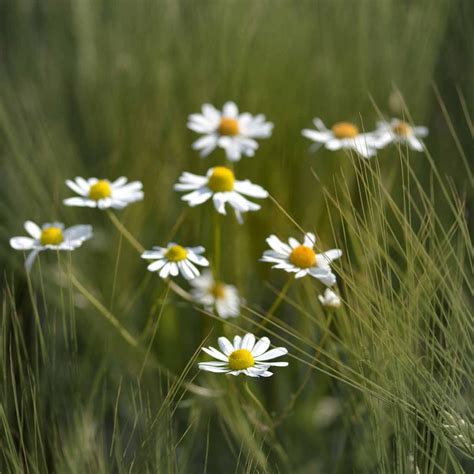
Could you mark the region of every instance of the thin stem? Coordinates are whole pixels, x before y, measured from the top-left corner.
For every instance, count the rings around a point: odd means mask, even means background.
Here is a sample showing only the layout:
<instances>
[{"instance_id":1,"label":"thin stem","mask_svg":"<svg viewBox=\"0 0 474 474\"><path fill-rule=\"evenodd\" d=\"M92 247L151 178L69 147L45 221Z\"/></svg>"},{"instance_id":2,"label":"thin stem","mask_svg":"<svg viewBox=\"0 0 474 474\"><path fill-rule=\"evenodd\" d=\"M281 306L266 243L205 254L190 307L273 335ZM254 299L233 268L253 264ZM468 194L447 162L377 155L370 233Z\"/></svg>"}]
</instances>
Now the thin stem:
<instances>
[{"instance_id":1,"label":"thin stem","mask_svg":"<svg viewBox=\"0 0 474 474\"><path fill-rule=\"evenodd\" d=\"M138 344L137 340L124 328L121 324L100 302L78 281L75 276L71 274L70 276L72 284L76 287L76 289L82 293L88 300L99 312L119 333L126 342L133 347L136 347Z\"/></svg>"},{"instance_id":2,"label":"thin stem","mask_svg":"<svg viewBox=\"0 0 474 474\"><path fill-rule=\"evenodd\" d=\"M214 271L214 277L216 280L219 278L220 272L221 248L221 221L219 213L213 211L213 224L214 246L214 257L213 261Z\"/></svg>"},{"instance_id":3,"label":"thin stem","mask_svg":"<svg viewBox=\"0 0 474 474\"><path fill-rule=\"evenodd\" d=\"M280 291L270 308L262 319L262 323L260 325L260 329L264 328L268 323L271 319L283 300L293 280L293 276L290 274L286 282Z\"/></svg>"}]
</instances>

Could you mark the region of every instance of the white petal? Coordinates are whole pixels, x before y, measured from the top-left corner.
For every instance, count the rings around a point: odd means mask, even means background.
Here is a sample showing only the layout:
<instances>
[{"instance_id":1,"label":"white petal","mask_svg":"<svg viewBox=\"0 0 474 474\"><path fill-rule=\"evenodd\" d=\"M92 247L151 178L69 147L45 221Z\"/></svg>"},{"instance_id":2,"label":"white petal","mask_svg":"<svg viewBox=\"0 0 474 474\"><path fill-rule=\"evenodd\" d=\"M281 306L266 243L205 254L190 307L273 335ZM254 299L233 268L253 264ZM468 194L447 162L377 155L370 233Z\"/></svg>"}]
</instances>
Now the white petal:
<instances>
[{"instance_id":1,"label":"white petal","mask_svg":"<svg viewBox=\"0 0 474 474\"><path fill-rule=\"evenodd\" d=\"M37 241L29 237L24 237L18 236L20 237L14 237L10 239L10 245L13 249L18 250L30 250L34 248Z\"/></svg>"},{"instance_id":2,"label":"white petal","mask_svg":"<svg viewBox=\"0 0 474 474\"><path fill-rule=\"evenodd\" d=\"M168 277L170 270L170 265L168 261L167 260L165 264L162 268L159 273L159 276L164 279L165 279Z\"/></svg>"},{"instance_id":3,"label":"white petal","mask_svg":"<svg viewBox=\"0 0 474 474\"><path fill-rule=\"evenodd\" d=\"M234 350L234 348L230 341L225 337L219 337L218 340L219 347L223 353L227 356L229 356Z\"/></svg>"},{"instance_id":4,"label":"white petal","mask_svg":"<svg viewBox=\"0 0 474 474\"><path fill-rule=\"evenodd\" d=\"M77 225L71 227L67 229L63 232L64 240L68 241L79 240L83 241L91 238L93 234L92 226L88 225Z\"/></svg>"},{"instance_id":5,"label":"white petal","mask_svg":"<svg viewBox=\"0 0 474 474\"><path fill-rule=\"evenodd\" d=\"M268 192L262 187L258 185L253 184L248 179L243 181L237 181L234 186L235 191L252 197L259 198L264 198L268 197Z\"/></svg>"},{"instance_id":6,"label":"white petal","mask_svg":"<svg viewBox=\"0 0 474 474\"><path fill-rule=\"evenodd\" d=\"M306 233L304 238L304 242L303 245L311 248L315 245L316 241L316 238L314 233Z\"/></svg>"},{"instance_id":7,"label":"white petal","mask_svg":"<svg viewBox=\"0 0 474 474\"><path fill-rule=\"evenodd\" d=\"M237 335L236 334L233 341L234 349L237 350L241 348L241 343L242 339L241 336Z\"/></svg>"},{"instance_id":8,"label":"white petal","mask_svg":"<svg viewBox=\"0 0 474 474\"><path fill-rule=\"evenodd\" d=\"M221 361L228 362L228 357L213 347L202 347L202 350L206 353L212 357Z\"/></svg>"},{"instance_id":9,"label":"white petal","mask_svg":"<svg viewBox=\"0 0 474 474\"><path fill-rule=\"evenodd\" d=\"M249 350L251 353L255 343L255 337L253 334L249 333L247 333L243 338L241 344L241 348Z\"/></svg>"},{"instance_id":10,"label":"white petal","mask_svg":"<svg viewBox=\"0 0 474 474\"><path fill-rule=\"evenodd\" d=\"M90 199L79 197L74 197L63 200L63 204L69 206L84 207L88 207L92 208L97 207L97 201L92 200Z\"/></svg>"},{"instance_id":11,"label":"white petal","mask_svg":"<svg viewBox=\"0 0 474 474\"><path fill-rule=\"evenodd\" d=\"M167 260L158 260L148 265L147 268L150 272L154 272L160 270L167 262Z\"/></svg>"},{"instance_id":12,"label":"white petal","mask_svg":"<svg viewBox=\"0 0 474 474\"><path fill-rule=\"evenodd\" d=\"M25 267L28 272L31 268L33 264L36 257L40 251L39 249L35 249L29 254L25 262Z\"/></svg>"},{"instance_id":13,"label":"white petal","mask_svg":"<svg viewBox=\"0 0 474 474\"><path fill-rule=\"evenodd\" d=\"M288 352L287 348L281 347L277 347L257 357L254 357L255 361L265 361L280 357L287 354Z\"/></svg>"},{"instance_id":14,"label":"white petal","mask_svg":"<svg viewBox=\"0 0 474 474\"><path fill-rule=\"evenodd\" d=\"M261 355L266 351L267 351L270 345L270 341L268 337L262 337L255 345L252 351L252 353L253 357L257 357Z\"/></svg>"},{"instance_id":15,"label":"white petal","mask_svg":"<svg viewBox=\"0 0 474 474\"><path fill-rule=\"evenodd\" d=\"M24 228L28 234L32 236L36 240L40 239L41 235L41 230L39 226L35 223L31 221L26 221L24 224Z\"/></svg>"},{"instance_id":16,"label":"white petal","mask_svg":"<svg viewBox=\"0 0 474 474\"><path fill-rule=\"evenodd\" d=\"M223 111L223 116L226 118L237 118L238 114L238 110L237 106L234 102L230 101L229 101L224 104Z\"/></svg>"}]
</instances>

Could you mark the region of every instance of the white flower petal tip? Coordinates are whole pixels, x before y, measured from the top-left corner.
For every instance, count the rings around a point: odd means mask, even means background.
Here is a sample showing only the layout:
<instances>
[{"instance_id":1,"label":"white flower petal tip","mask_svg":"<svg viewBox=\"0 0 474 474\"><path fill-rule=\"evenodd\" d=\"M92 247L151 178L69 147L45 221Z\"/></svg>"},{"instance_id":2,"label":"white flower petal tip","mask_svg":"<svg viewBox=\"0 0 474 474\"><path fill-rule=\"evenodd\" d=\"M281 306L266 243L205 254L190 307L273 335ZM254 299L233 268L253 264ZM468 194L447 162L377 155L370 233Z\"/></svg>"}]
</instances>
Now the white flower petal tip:
<instances>
[{"instance_id":1,"label":"white flower petal tip","mask_svg":"<svg viewBox=\"0 0 474 474\"><path fill-rule=\"evenodd\" d=\"M318 298L321 304L326 307L332 309L336 309L340 307L341 305L341 300L340 298L335 292L328 288L327 287L323 295L319 295Z\"/></svg>"},{"instance_id":2,"label":"white flower petal tip","mask_svg":"<svg viewBox=\"0 0 474 474\"><path fill-rule=\"evenodd\" d=\"M272 263L272 268L281 269L289 273L294 273L297 279L309 275L319 280L327 286L333 286L336 282L336 277L332 272L330 265L332 261L342 256L342 251L338 249L333 249L317 255L314 249L314 245L316 241L315 235L311 233L306 233L302 244L296 238L289 238L288 244L282 242L279 238L274 235L270 235L266 240L271 249L264 252L261 261L265 262Z\"/></svg>"},{"instance_id":3,"label":"white flower petal tip","mask_svg":"<svg viewBox=\"0 0 474 474\"><path fill-rule=\"evenodd\" d=\"M186 202L192 207L200 205L212 199L215 210L219 213L225 215L226 213L226 204L228 204L233 208L239 222L241 223L241 214L247 212L259 210L261 206L244 197L247 196L258 199L264 199L268 196L268 192L260 186L252 183L248 180L241 181L237 181L232 170L223 166L218 166L209 169L206 176L200 176L185 172L180 177L178 182L174 187L175 190L181 192L190 192L182 197L182 200Z\"/></svg>"},{"instance_id":4,"label":"white flower petal tip","mask_svg":"<svg viewBox=\"0 0 474 474\"><path fill-rule=\"evenodd\" d=\"M321 119L317 118L313 122L317 130L307 129L302 130L302 135L319 145L324 145L326 149L334 151L344 149L353 151L364 158L370 158L376 155L378 147L378 137L373 133L360 133L359 129L355 124L348 122L339 122L334 124L331 129L326 128Z\"/></svg>"},{"instance_id":5,"label":"white flower petal tip","mask_svg":"<svg viewBox=\"0 0 474 474\"><path fill-rule=\"evenodd\" d=\"M421 139L427 136L429 132L427 127L421 126L413 126L402 120L393 117L390 121L378 121L376 130L373 132L376 139L376 145L378 149L383 148L391 144L395 144L404 145L413 150L420 152L424 151L425 145Z\"/></svg>"},{"instance_id":6,"label":"white flower petal tip","mask_svg":"<svg viewBox=\"0 0 474 474\"><path fill-rule=\"evenodd\" d=\"M66 199L62 202L68 206L86 207L104 209L112 208L115 209L122 209L126 207L131 203L143 200L144 196L142 189L143 185L138 181L128 182L127 178L121 177L112 182L106 179L89 178L87 180L77 176L74 180L66 180L66 185L79 196Z\"/></svg>"},{"instance_id":7,"label":"white flower petal tip","mask_svg":"<svg viewBox=\"0 0 474 474\"><path fill-rule=\"evenodd\" d=\"M169 243L167 247L160 247L156 246L151 250L146 251L140 256L144 259L155 260L148 265L147 269L152 272L159 272L159 276L164 279L170 276L175 277L181 274L186 280L191 280L199 276L200 272L196 266L208 267L209 263L207 259L200 254L206 250L202 247L186 247L173 243Z\"/></svg>"},{"instance_id":8,"label":"white flower petal tip","mask_svg":"<svg viewBox=\"0 0 474 474\"><path fill-rule=\"evenodd\" d=\"M226 102L221 112L209 104L204 104L200 113L191 114L188 118L188 128L195 132L204 135L192 144L193 149L197 150L202 158L212 153L217 147L224 150L229 161L239 161L242 156L253 157L258 146L256 139L268 138L272 135L273 126L272 122L267 122L265 116L261 114L254 116L249 113L239 113L237 105L233 102Z\"/></svg>"},{"instance_id":9,"label":"white flower petal tip","mask_svg":"<svg viewBox=\"0 0 474 474\"><path fill-rule=\"evenodd\" d=\"M195 302L204 306L209 311L214 311L223 319L239 317L240 313L241 300L237 289L234 285L229 285L220 281L216 281L209 270L205 270L201 275L191 280L190 283L193 288L192 295Z\"/></svg>"},{"instance_id":10,"label":"white flower petal tip","mask_svg":"<svg viewBox=\"0 0 474 474\"><path fill-rule=\"evenodd\" d=\"M31 221L26 221L24 225L25 229L32 237L14 237L10 239L10 246L16 250L31 251L25 262L25 266L27 270L31 269L35 259L39 252L46 250L65 251L71 251L81 246L83 242L93 237L92 226L88 225L77 225L65 229L63 224L58 222L43 224L41 227Z\"/></svg>"},{"instance_id":11,"label":"white flower petal tip","mask_svg":"<svg viewBox=\"0 0 474 474\"><path fill-rule=\"evenodd\" d=\"M270 341L266 336L258 340L253 334L248 333L242 338L236 335L231 343L226 337L217 338L220 351L213 347L203 347L202 350L207 354L218 361L202 362L198 364L199 369L211 372L237 376L241 374L251 377L268 377L274 374L267 369L274 367L284 367L288 366L288 362L284 361L274 361L274 359L284 356L288 353L287 349L283 347L279 347L268 350L270 346Z\"/></svg>"}]
</instances>

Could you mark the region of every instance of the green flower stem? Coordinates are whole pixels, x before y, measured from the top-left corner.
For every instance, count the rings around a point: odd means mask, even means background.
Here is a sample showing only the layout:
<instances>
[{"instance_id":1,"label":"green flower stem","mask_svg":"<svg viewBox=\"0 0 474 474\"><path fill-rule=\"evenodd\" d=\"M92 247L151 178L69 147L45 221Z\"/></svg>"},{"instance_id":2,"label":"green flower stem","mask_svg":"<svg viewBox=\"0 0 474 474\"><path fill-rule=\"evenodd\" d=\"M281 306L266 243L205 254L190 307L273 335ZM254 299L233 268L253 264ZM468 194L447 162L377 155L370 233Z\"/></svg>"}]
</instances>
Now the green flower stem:
<instances>
[{"instance_id":1,"label":"green flower stem","mask_svg":"<svg viewBox=\"0 0 474 474\"><path fill-rule=\"evenodd\" d=\"M213 223L214 245L214 257L213 261L214 273L214 278L218 281L220 274L221 247L221 231L222 233L221 224L221 219L219 214L217 211L213 211Z\"/></svg>"},{"instance_id":2,"label":"green flower stem","mask_svg":"<svg viewBox=\"0 0 474 474\"><path fill-rule=\"evenodd\" d=\"M260 325L260 329L262 329L266 326L273 316L275 311L276 311L284 299L289 288L293 280L293 276L294 275L290 274L286 282L280 291L273 303L265 315L261 324Z\"/></svg>"}]
</instances>

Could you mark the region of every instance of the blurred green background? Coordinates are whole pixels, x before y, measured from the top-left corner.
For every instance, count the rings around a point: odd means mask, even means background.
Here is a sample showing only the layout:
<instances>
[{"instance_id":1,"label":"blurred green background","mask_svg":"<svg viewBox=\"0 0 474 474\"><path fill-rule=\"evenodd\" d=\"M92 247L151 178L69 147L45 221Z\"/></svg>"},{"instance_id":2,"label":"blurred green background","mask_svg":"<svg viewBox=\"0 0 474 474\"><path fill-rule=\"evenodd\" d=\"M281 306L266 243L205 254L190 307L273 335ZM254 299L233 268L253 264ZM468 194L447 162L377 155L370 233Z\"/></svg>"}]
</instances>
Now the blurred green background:
<instances>
[{"instance_id":1,"label":"blurred green background","mask_svg":"<svg viewBox=\"0 0 474 474\"><path fill-rule=\"evenodd\" d=\"M202 161L190 146L198 136L186 128L187 117L207 101L220 108L226 100L234 100L243 112L263 113L276 125L271 139L261 141L255 158L245 158L236 165L236 176L264 186L303 228L317 231L325 249L337 246L322 191L342 169L350 184L354 178L353 163L345 154L321 150L310 156L309 142L300 135L317 115L328 125L341 120L353 121L370 131L379 117L377 109L388 116L403 116L406 106L415 123L430 127L426 144L441 175L449 174L458 190L472 204L471 189L467 187L465 168L443 112L445 106L464 150L472 151L472 137L466 112L473 106L473 1L437 0L240 1L4 0L0 3L0 239L0 262L4 288L15 289L12 298L24 323L26 342L34 331L22 254L9 248L8 238L23 234L22 223L29 218L40 223L57 219L67 224L92 223L96 237L70 256L76 277L134 334L141 333L149 317L156 318L165 287L114 228L104 213L92 209L66 208L61 200L72 195L63 182L75 176L113 178L124 176L144 183L145 200L117 214L125 226L146 247L166 244L172 232L183 245L203 245L212 253L212 214L210 204L189 210L172 187L184 170L203 175L209 167L224 161L221 149ZM74 419L100 424L107 451L118 388L123 380L134 380L140 364L86 299L58 276L55 254L43 255L32 273L32 287L47 326L73 312L78 344L72 351L58 334L50 336L58 360L40 370L44 397L52 396L41 415L58 423L52 431L74 447ZM314 421L316 403L340 390L330 377L315 373L299 406L280 433L295 472L362 472L359 439L349 420L321 428ZM231 212L223 221L222 278L237 285L246 301L267 310L275 298L267 283L280 288L286 276L257 261L266 247L265 238L272 232L283 238L298 232L268 199L260 212L245 216L244 226L238 226ZM179 374L211 327L205 316L172 295L167 297L152 351L167 368ZM231 452L212 402L191 402L203 410L187 467L177 467L178 472L221 472L235 469L238 452ZM273 410L284 404L304 371L294 362L286 375L282 369L261 394ZM379 152L378 166L395 199L403 197L398 152L392 148ZM51 452L51 435L44 465L58 472L120 472L118 460L107 466L97 459L83 468L64 467ZM129 467L135 448L132 408L135 394L127 393L119 416L132 441L123 465ZM157 403L162 389L158 372L149 370L140 384L146 395L143 405ZM411 153L410 162L422 185L433 186L431 169L424 154ZM190 421L186 406L176 413L177 432L181 434ZM293 318L292 307L283 306L280 318ZM131 472L173 472L174 466L155 471L142 468ZM297 319L289 319L302 333L308 329ZM316 298L315 286L304 294ZM209 455L204 444L209 433ZM211 339L219 335L218 323ZM369 466L365 472L380 472ZM317 183L311 169L321 178Z\"/></svg>"}]
</instances>

